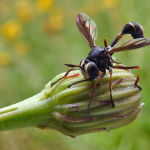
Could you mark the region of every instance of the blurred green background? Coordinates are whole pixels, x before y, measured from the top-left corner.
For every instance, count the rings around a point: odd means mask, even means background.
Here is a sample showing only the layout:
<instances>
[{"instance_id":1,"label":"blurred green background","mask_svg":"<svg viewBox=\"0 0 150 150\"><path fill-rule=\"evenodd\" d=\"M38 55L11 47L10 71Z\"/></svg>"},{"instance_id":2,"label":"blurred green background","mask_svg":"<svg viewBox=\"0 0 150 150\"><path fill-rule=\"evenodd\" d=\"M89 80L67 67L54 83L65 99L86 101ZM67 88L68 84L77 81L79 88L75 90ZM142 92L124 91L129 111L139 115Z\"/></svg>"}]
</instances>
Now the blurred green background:
<instances>
[{"instance_id":1,"label":"blurred green background","mask_svg":"<svg viewBox=\"0 0 150 150\"><path fill-rule=\"evenodd\" d=\"M67 71L68 67L64 66L65 63L78 64L82 59L86 57L90 49L78 30L75 20L76 16L79 12L83 12L89 15L97 24L99 33L96 42L96 46L103 46L103 39L107 38L109 45L121 30L126 23L132 21L140 23L143 27L145 32L145 37L150 37L150 1L148 0L91 0L62 0L12 0L0 0L0 107L4 107L20 101L39 93L44 87L46 83L59 73ZM128 125L119 129L114 130L110 132L100 132L79 136L74 139L63 135L57 131L49 130L42 130L34 128L19 129L11 131L0 132L0 150L77 150L109 150L149 150L150 146L150 121L149 117L150 113L150 73L149 69L150 59L149 60L150 52L150 47L146 47L137 50L117 53L114 56L116 57L116 61L121 62L127 66L139 65L141 70L140 73L140 85L143 89L142 94L142 102L145 103L139 116L135 121ZM121 40L132 38L127 35ZM133 72L137 76L137 70Z\"/></svg>"}]
</instances>

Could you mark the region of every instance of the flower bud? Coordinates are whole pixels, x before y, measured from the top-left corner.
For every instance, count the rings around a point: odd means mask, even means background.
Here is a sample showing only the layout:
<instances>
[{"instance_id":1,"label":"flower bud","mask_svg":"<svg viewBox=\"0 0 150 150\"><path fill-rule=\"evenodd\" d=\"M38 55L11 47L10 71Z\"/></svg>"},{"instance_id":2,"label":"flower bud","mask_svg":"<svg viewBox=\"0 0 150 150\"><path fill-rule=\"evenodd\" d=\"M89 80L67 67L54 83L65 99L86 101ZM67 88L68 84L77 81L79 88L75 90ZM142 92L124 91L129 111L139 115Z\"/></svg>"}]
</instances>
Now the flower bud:
<instances>
[{"instance_id":1,"label":"flower bud","mask_svg":"<svg viewBox=\"0 0 150 150\"><path fill-rule=\"evenodd\" d=\"M37 127L41 129L46 129L50 128L61 132L66 135L73 137L84 134L100 131L109 131L126 125L133 121L138 115L140 111L143 104L141 102L141 91L138 86L134 85L136 79L130 70L118 69L113 69L112 78L112 95L115 106L116 107L112 108L112 104L110 100L110 93L109 86L110 76L108 71L103 78L98 80L97 86L94 95L94 97L90 105L89 114L86 113L87 106L88 106L95 83L95 80L91 81L80 82L80 83L73 85L69 88L67 87L72 83L83 80L80 70L71 71L68 76L59 80L57 80L64 76L64 73L60 74L50 81L40 93L34 96L19 103L7 107L0 110L0 131L11 129L23 127Z\"/></svg>"}]
</instances>

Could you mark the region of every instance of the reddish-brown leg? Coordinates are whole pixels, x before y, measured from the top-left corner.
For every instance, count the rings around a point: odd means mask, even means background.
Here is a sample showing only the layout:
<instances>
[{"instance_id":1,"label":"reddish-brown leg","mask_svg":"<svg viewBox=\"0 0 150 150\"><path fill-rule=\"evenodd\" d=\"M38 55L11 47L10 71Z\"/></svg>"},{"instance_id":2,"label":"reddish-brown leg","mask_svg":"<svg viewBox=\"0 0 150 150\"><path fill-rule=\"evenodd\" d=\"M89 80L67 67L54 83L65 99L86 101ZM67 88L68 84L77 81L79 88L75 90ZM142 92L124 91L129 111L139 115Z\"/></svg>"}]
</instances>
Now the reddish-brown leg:
<instances>
[{"instance_id":1,"label":"reddish-brown leg","mask_svg":"<svg viewBox=\"0 0 150 150\"><path fill-rule=\"evenodd\" d=\"M110 67L109 71L110 75L109 85L110 97L112 105L112 108L116 106L115 105L112 97L112 85L111 84L112 80L111 82L112 78L112 69Z\"/></svg>"},{"instance_id":2,"label":"reddish-brown leg","mask_svg":"<svg viewBox=\"0 0 150 150\"><path fill-rule=\"evenodd\" d=\"M86 111L86 113L90 114L89 113L90 105L94 97L95 92L98 79L97 77L96 80L93 90L90 101L89 101Z\"/></svg>"},{"instance_id":3,"label":"reddish-brown leg","mask_svg":"<svg viewBox=\"0 0 150 150\"><path fill-rule=\"evenodd\" d=\"M74 70L77 66L76 66L74 67L73 67L66 72L64 76L58 79L58 80L51 84L51 86L58 82L59 81L64 78L68 75L70 71Z\"/></svg>"},{"instance_id":4,"label":"reddish-brown leg","mask_svg":"<svg viewBox=\"0 0 150 150\"><path fill-rule=\"evenodd\" d=\"M86 110L86 113L90 114L89 113L90 105L94 97L95 92L97 84L98 79L103 78L105 76L106 72L103 72L103 74L97 77L96 80L92 94L91 98L89 102L88 106ZM112 108L116 106L115 105L112 97L112 83L111 85L112 81L112 69L111 68L109 69L110 77L109 85L110 97L112 105ZM118 80L118 84L119 83L124 79L122 78Z\"/></svg>"},{"instance_id":5,"label":"reddish-brown leg","mask_svg":"<svg viewBox=\"0 0 150 150\"><path fill-rule=\"evenodd\" d=\"M105 37L104 42L105 48L108 47L107 41Z\"/></svg>"},{"instance_id":6,"label":"reddish-brown leg","mask_svg":"<svg viewBox=\"0 0 150 150\"><path fill-rule=\"evenodd\" d=\"M142 89L138 84L139 78L140 70L139 66L132 66L128 67L119 65L120 66L113 66L113 68L122 69L138 69L138 73L137 78L135 82L135 86L137 86L141 91Z\"/></svg>"},{"instance_id":7,"label":"reddish-brown leg","mask_svg":"<svg viewBox=\"0 0 150 150\"><path fill-rule=\"evenodd\" d=\"M95 82L93 90L90 101L89 101L86 111L86 113L90 114L89 113L90 105L94 97L95 92L97 84L98 79L103 78L105 76L106 72L103 72L101 75L96 78L96 82Z\"/></svg>"}]
</instances>

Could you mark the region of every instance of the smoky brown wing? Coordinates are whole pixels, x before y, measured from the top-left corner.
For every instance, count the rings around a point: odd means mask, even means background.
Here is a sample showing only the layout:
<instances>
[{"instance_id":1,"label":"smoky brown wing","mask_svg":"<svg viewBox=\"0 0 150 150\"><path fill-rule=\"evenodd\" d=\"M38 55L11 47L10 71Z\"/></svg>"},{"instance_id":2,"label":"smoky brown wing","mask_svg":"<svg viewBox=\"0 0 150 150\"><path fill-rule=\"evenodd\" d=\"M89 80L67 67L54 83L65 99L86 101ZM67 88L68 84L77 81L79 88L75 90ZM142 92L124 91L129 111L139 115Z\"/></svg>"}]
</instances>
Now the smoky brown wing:
<instances>
[{"instance_id":1,"label":"smoky brown wing","mask_svg":"<svg viewBox=\"0 0 150 150\"><path fill-rule=\"evenodd\" d=\"M123 51L135 49L140 48L145 46L150 45L150 38L139 38L137 39L129 40L121 42L120 42L116 44L111 48L107 51L110 53L111 53Z\"/></svg>"},{"instance_id":2,"label":"smoky brown wing","mask_svg":"<svg viewBox=\"0 0 150 150\"><path fill-rule=\"evenodd\" d=\"M81 33L88 44L91 48L95 46L95 41L97 38L98 33L96 23L87 15L83 13L79 13L76 18L76 23Z\"/></svg>"}]
</instances>

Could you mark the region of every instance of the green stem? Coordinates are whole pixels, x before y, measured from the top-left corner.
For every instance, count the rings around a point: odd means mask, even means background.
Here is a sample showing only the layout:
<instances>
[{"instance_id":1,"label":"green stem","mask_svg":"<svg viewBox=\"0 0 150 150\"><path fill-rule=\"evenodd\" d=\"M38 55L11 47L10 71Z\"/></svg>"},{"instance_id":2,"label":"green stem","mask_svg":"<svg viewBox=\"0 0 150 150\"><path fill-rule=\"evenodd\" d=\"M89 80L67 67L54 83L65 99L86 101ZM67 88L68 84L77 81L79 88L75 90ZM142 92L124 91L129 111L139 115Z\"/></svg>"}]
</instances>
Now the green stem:
<instances>
[{"instance_id":1,"label":"green stem","mask_svg":"<svg viewBox=\"0 0 150 150\"><path fill-rule=\"evenodd\" d=\"M0 131L11 130L11 129L22 128L31 126L33 127L39 125L40 125L41 122L49 117L51 119L52 107L51 99L40 100L42 99L40 98L44 96L44 91L43 91L38 94L32 97L20 102L4 108L0 109Z\"/></svg>"}]
</instances>

